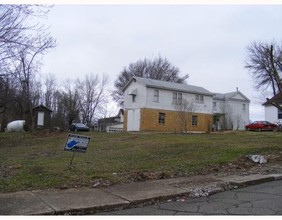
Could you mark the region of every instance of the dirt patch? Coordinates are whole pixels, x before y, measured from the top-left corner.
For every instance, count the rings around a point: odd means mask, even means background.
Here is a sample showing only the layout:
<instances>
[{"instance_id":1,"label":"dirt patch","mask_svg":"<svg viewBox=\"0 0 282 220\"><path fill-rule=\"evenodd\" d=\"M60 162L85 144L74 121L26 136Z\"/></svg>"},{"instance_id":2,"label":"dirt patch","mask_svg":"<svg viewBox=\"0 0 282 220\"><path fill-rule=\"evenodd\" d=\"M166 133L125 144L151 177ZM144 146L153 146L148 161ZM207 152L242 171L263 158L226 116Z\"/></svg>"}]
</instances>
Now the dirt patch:
<instances>
[{"instance_id":1,"label":"dirt patch","mask_svg":"<svg viewBox=\"0 0 282 220\"><path fill-rule=\"evenodd\" d=\"M218 173L226 175L231 175L236 174L240 175L251 174L263 174L278 173L282 173L282 152L281 152L274 154L270 154L264 155L267 160L267 163L263 164L256 163L251 160L245 156L243 156L239 158L235 161L234 162L222 165L217 165L210 167L204 167L201 172L201 174L207 174L214 173L214 174Z\"/></svg>"}]
</instances>

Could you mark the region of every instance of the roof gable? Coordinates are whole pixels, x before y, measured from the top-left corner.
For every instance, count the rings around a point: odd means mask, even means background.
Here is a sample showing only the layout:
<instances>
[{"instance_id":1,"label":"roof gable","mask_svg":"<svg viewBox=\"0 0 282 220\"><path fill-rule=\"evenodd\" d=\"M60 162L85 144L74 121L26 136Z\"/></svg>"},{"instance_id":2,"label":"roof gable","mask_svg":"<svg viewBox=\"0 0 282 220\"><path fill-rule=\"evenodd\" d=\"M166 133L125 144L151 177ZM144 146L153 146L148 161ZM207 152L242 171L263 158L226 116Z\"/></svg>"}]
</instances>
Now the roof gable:
<instances>
[{"instance_id":1,"label":"roof gable","mask_svg":"<svg viewBox=\"0 0 282 220\"><path fill-rule=\"evenodd\" d=\"M271 98L270 99L266 99L268 100L261 105L267 106L265 105L272 105L273 102L280 103L282 103L282 93L279 93L277 94Z\"/></svg>"},{"instance_id":2,"label":"roof gable","mask_svg":"<svg viewBox=\"0 0 282 220\"><path fill-rule=\"evenodd\" d=\"M236 92L224 93L214 93L214 99L222 100L224 101L233 99L234 100L239 100L246 101L250 102L250 100L243 94L239 91L234 91Z\"/></svg>"},{"instance_id":3,"label":"roof gable","mask_svg":"<svg viewBox=\"0 0 282 220\"><path fill-rule=\"evenodd\" d=\"M33 112L35 110L40 110L38 111L43 110L50 112L54 112L45 106L41 104L42 105L37 106L33 108Z\"/></svg>"}]
</instances>

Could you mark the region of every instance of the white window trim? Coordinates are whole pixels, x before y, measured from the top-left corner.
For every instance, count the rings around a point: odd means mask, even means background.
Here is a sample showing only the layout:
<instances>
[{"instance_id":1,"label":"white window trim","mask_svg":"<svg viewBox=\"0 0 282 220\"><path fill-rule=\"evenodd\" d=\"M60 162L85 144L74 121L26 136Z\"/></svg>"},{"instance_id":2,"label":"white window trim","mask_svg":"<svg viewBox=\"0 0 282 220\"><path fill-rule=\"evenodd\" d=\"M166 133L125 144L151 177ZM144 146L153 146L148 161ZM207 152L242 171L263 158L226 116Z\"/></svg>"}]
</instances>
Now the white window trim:
<instances>
[{"instance_id":1,"label":"white window trim","mask_svg":"<svg viewBox=\"0 0 282 220\"><path fill-rule=\"evenodd\" d=\"M153 100L153 102L159 103L159 93L160 95L159 90L155 89L154 89Z\"/></svg>"},{"instance_id":2,"label":"white window trim","mask_svg":"<svg viewBox=\"0 0 282 220\"><path fill-rule=\"evenodd\" d=\"M199 104L204 104L204 95L197 95L199 94L195 95L195 102Z\"/></svg>"},{"instance_id":3,"label":"white window trim","mask_svg":"<svg viewBox=\"0 0 282 220\"><path fill-rule=\"evenodd\" d=\"M172 100L172 104L181 104L183 99L183 94L180 92L173 92Z\"/></svg>"}]
</instances>

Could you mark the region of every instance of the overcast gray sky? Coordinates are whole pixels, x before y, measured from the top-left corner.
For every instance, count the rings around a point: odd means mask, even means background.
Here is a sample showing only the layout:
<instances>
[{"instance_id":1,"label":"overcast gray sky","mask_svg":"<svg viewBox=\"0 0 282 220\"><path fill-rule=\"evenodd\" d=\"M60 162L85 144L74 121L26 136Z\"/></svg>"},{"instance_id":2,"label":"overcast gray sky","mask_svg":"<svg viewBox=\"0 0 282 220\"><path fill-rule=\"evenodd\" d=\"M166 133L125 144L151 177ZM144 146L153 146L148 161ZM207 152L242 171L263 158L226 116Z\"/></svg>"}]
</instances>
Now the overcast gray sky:
<instances>
[{"instance_id":1,"label":"overcast gray sky","mask_svg":"<svg viewBox=\"0 0 282 220\"><path fill-rule=\"evenodd\" d=\"M44 57L42 73L46 74L51 73L55 75L59 81L69 78L74 79L92 73L100 75L106 73L110 79L109 85L113 87L114 81L125 66L140 59L147 58L153 58L159 55L167 58L169 62L178 67L183 74L189 73L188 84L204 87L212 92L225 93L235 91L236 87L251 100L250 111L251 120L264 119L264 110L261 105L263 101L258 98L261 92L254 90L251 76L244 67L244 61L247 57L246 47L253 41L260 41L269 42L273 40L281 43L282 37L281 25L282 21L282 5L55 5L49 13L47 23L50 27L51 34L57 41L57 47Z\"/></svg>"}]
</instances>

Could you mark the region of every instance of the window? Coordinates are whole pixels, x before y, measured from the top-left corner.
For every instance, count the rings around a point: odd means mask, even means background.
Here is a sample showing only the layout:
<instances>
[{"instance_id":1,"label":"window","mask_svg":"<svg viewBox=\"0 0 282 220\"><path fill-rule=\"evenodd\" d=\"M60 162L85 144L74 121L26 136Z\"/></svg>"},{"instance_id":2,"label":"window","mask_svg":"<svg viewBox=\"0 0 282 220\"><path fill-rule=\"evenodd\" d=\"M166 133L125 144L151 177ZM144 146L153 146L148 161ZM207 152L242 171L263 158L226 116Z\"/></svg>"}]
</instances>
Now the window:
<instances>
[{"instance_id":1,"label":"window","mask_svg":"<svg viewBox=\"0 0 282 220\"><path fill-rule=\"evenodd\" d=\"M245 112L246 112L246 104L242 104L242 111Z\"/></svg>"},{"instance_id":2,"label":"window","mask_svg":"<svg viewBox=\"0 0 282 220\"><path fill-rule=\"evenodd\" d=\"M159 113L159 124L165 124L165 113Z\"/></svg>"},{"instance_id":3,"label":"window","mask_svg":"<svg viewBox=\"0 0 282 220\"><path fill-rule=\"evenodd\" d=\"M195 95L195 102L198 103L204 103L204 96L202 95Z\"/></svg>"},{"instance_id":4,"label":"window","mask_svg":"<svg viewBox=\"0 0 282 220\"><path fill-rule=\"evenodd\" d=\"M175 104L181 104L182 102L182 93L174 92L173 93L173 98L172 103Z\"/></svg>"},{"instance_id":5,"label":"window","mask_svg":"<svg viewBox=\"0 0 282 220\"><path fill-rule=\"evenodd\" d=\"M192 116L192 126L197 126L198 124L198 116Z\"/></svg>"},{"instance_id":6,"label":"window","mask_svg":"<svg viewBox=\"0 0 282 220\"><path fill-rule=\"evenodd\" d=\"M217 103L215 102L213 102L213 111L216 111L217 109Z\"/></svg>"},{"instance_id":7,"label":"window","mask_svg":"<svg viewBox=\"0 0 282 220\"><path fill-rule=\"evenodd\" d=\"M282 112L279 108L278 111L278 119L282 119Z\"/></svg>"},{"instance_id":8,"label":"window","mask_svg":"<svg viewBox=\"0 0 282 220\"><path fill-rule=\"evenodd\" d=\"M177 101L180 105L182 102L182 93L178 93L177 96Z\"/></svg>"},{"instance_id":9,"label":"window","mask_svg":"<svg viewBox=\"0 0 282 220\"><path fill-rule=\"evenodd\" d=\"M154 90L154 96L153 101L155 102L159 102L159 90Z\"/></svg>"}]
</instances>

